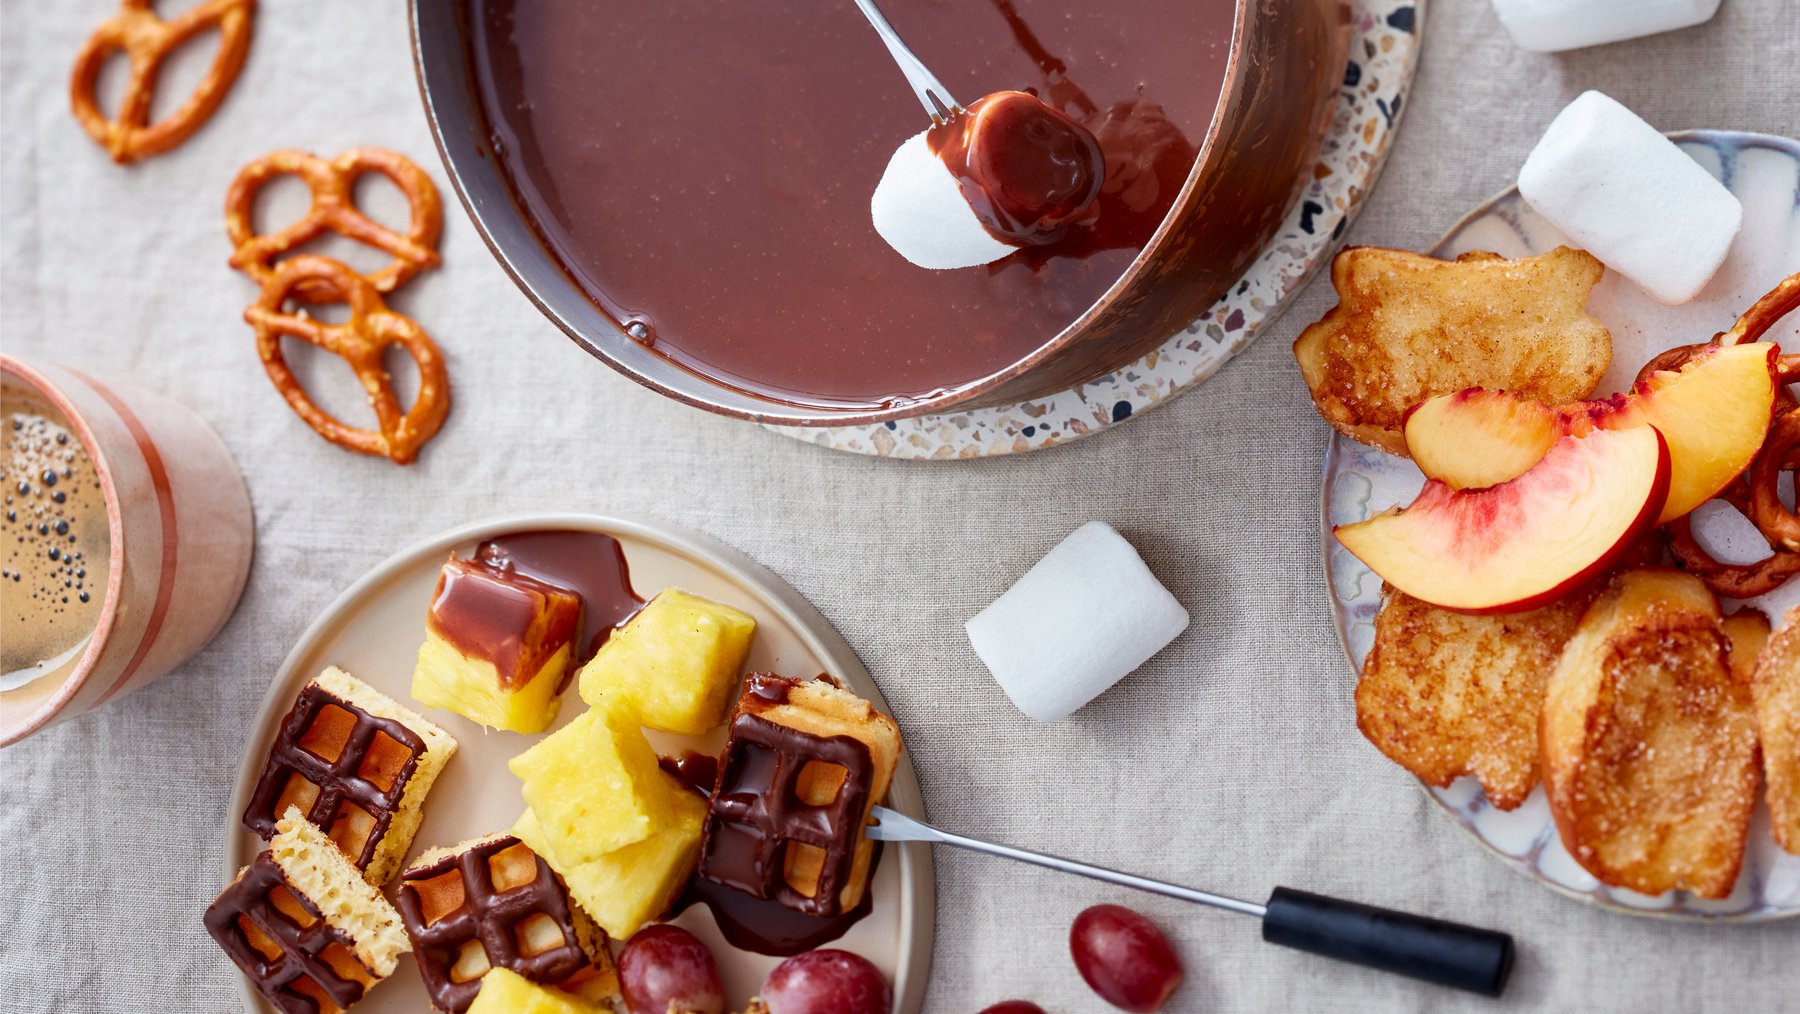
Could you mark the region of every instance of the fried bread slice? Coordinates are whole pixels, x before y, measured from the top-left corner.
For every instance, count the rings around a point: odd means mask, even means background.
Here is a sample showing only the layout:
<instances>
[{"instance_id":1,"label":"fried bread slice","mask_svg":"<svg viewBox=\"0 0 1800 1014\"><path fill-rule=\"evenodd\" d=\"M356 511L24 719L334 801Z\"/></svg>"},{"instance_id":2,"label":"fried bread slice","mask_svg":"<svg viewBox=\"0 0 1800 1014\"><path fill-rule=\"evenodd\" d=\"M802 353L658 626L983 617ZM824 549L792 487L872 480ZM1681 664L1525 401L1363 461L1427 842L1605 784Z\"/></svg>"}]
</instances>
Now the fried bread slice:
<instances>
[{"instance_id":1,"label":"fried bread slice","mask_svg":"<svg viewBox=\"0 0 1800 1014\"><path fill-rule=\"evenodd\" d=\"M1517 261L1475 251L1451 262L1405 251L1365 247L1343 250L1333 261L1332 281L1341 302L1301 334L1293 346L1302 374L1322 417L1345 435L1397 455L1407 455L1403 427L1406 411L1426 398L1474 387L1506 390L1554 405L1590 396L1611 362L1610 332L1584 309L1605 268L1592 255L1565 247Z\"/></svg>"},{"instance_id":2,"label":"fried bread slice","mask_svg":"<svg viewBox=\"0 0 1800 1014\"><path fill-rule=\"evenodd\" d=\"M1769 638L1756 663L1753 686L1774 836L1783 849L1800 855L1800 605L1788 612L1779 631Z\"/></svg>"},{"instance_id":3,"label":"fried bread slice","mask_svg":"<svg viewBox=\"0 0 1800 1014\"><path fill-rule=\"evenodd\" d=\"M1375 621L1375 642L1366 660L1356 692L1358 729L1378 750L1428 784L1443 788L1462 775L1475 775L1492 805L1505 811L1519 807L1538 783L1538 725L1548 679L1596 591L1581 591L1548 606L1522 613L1479 616L1450 612L1390 588Z\"/></svg>"},{"instance_id":4,"label":"fried bread slice","mask_svg":"<svg viewBox=\"0 0 1800 1014\"><path fill-rule=\"evenodd\" d=\"M1728 644L1716 598L1697 578L1675 570L1648 568L1623 572L1594 601L1562 654L1547 689L1541 728L1543 778L1550 807L1565 846L1578 863L1604 883L1653 895L1680 888L1709 899L1730 894L1741 867L1756 788L1756 733L1749 684L1728 664Z\"/></svg>"}]
</instances>

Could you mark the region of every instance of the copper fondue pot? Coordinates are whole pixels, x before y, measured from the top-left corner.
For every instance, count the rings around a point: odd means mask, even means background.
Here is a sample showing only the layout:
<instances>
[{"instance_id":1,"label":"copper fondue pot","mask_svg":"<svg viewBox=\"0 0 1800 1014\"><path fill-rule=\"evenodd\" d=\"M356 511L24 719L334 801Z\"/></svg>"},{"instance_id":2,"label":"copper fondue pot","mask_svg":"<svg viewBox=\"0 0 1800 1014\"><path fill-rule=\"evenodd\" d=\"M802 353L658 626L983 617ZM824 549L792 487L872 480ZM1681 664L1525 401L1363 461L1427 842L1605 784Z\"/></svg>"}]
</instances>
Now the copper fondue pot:
<instances>
[{"instance_id":1,"label":"copper fondue pot","mask_svg":"<svg viewBox=\"0 0 1800 1014\"><path fill-rule=\"evenodd\" d=\"M1343 74L1351 25L1349 0L1238 0L1232 45L1218 106L1192 171L1165 221L1120 278L1076 320L1024 359L991 376L935 397L881 409L798 406L770 401L690 371L635 341L585 295L545 245L518 204L494 153L470 66L469 21L464 1L411 0L411 19L415 66L429 122L455 189L490 249L525 294L577 344L626 375L670 397L714 412L761 422L830 426L868 423L1045 396L1111 372L1157 347L1225 294L1276 231L1309 178Z\"/></svg>"}]
</instances>

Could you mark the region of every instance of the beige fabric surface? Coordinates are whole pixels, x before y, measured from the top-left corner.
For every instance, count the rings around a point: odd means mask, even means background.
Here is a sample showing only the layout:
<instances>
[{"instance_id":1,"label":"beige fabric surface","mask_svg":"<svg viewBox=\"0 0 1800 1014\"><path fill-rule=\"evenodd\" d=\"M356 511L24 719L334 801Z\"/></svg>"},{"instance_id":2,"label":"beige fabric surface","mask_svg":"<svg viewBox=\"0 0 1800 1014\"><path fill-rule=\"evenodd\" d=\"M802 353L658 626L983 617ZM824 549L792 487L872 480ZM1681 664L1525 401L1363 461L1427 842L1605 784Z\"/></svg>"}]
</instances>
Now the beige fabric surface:
<instances>
[{"instance_id":1,"label":"beige fabric surface","mask_svg":"<svg viewBox=\"0 0 1800 1014\"><path fill-rule=\"evenodd\" d=\"M559 508L652 513L736 544L790 581L838 625L882 684L905 731L933 817L946 826L1253 898L1282 883L1510 930L1522 949L1511 992L1497 1004L1264 945L1253 921L946 850L937 856L939 918L928 1009L967 1013L1007 996L1031 997L1053 1011L1102 1011L1068 960L1067 926L1081 907L1107 899L1141 908L1172 932L1189 973L1172 1009L1200 1011L1800 1010L1800 920L1759 927L1697 927L1618 917L1561 898L1509 871L1438 814L1408 776L1376 755L1353 728L1350 674L1331 630L1319 572L1318 473L1327 430L1310 409L1287 346L1330 303L1319 283L1260 342L1201 390L1108 433L1039 454L974 463L904 464L839 455L667 402L592 361L542 319L501 273L450 194L414 88L403 3L266 1L244 75L214 120L178 151L127 170L112 166L70 117L66 84L73 55L111 0L3 1L0 49L0 338L6 349L139 380L191 404L220 431L247 473L260 537L249 589L224 634L180 671L104 710L0 753L0 1011L230 1011L237 973L204 935L199 914L217 888L221 831L247 722L292 641L337 592L394 549L440 528L502 512ZM393 300L435 334L449 356L457 401L445 430L410 470L340 452L309 433L269 389L240 316L252 288L227 267L219 204L237 167L266 150L295 146L328 155L363 143L393 147L419 160L446 190L445 262ZM1694 30L1557 57L1517 51L1483 0L1437 0L1427 14L1424 60L1393 161L1349 240L1418 248L1510 180L1549 117L1584 88L1601 87L1664 128L1729 127L1800 136L1800 5L1791 0L1726 0L1716 21ZM1070 720L1041 727L1016 714L970 652L960 625L1077 524L1098 517L1123 530L1194 616L1175 646Z\"/></svg>"}]
</instances>

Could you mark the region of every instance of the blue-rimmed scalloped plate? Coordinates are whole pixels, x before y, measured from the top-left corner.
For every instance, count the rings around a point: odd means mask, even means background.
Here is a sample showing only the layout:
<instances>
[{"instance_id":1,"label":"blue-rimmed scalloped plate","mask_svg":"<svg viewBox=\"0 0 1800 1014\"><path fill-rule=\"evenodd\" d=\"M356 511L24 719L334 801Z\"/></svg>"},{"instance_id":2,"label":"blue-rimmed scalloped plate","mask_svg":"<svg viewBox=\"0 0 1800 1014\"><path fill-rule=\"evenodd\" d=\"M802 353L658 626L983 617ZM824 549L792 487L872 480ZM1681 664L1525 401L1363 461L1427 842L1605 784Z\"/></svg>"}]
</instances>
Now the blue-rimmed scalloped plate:
<instances>
[{"instance_id":1,"label":"blue-rimmed scalloped plate","mask_svg":"<svg viewBox=\"0 0 1800 1014\"><path fill-rule=\"evenodd\" d=\"M1659 305L1622 277L1609 271L1589 300L1589 310L1613 331L1613 363L1599 390L1607 393L1628 388L1641 364L1672 346L1706 341L1781 279L1800 270L1800 141L1739 132L1691 131L1671 135L1686 152L1724 182L1745 206L1745 225L1721 270L1696 301L1676 308ZM1678 892L1652 897L1603 885L1579 866L1563 847L1541 789L1510 814L1492 807L1473 778L1462 778L1447 788L1427 790L1446 813L1510 866L1558 892L1619 912L1703 921L1753 921L1800 915L1800 857L1782 852L1770 837L1767 808L1759 802L1738 884L1730 897L1712 902ZM1381 581L1330 536L1333 525L1356 522L1417 495L1424 478L1410 462L1335 435L1324 458L1322 500L1324 567L1338 630L1353 672L1359 672L1374 639L1373 623L1380 601ZM1509 189L1458 222L1429 253L1446 259L1471 250L1489 250L1511 257L1533 255L1570 242ZM1721 561L1748 562L1767 554L1766 544L1742 516L1721 505L1707 505L1695 514L1695 533ZM1800 600L1800 580L1750 603L1777 619ZM1800 349L1800 318L1779 323L1766 339Z\"/></svg>"}]
</instances>

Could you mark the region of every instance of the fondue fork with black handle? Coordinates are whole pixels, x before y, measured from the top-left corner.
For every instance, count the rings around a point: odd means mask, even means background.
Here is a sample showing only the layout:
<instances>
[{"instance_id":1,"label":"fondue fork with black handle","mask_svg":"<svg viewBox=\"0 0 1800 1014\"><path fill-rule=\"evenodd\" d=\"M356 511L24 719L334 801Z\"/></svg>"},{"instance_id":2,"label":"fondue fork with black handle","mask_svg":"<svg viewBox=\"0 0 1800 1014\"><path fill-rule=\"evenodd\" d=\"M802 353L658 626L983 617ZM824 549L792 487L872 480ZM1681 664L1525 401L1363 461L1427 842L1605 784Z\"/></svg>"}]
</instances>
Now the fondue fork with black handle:
<instances>
[{"instance_id":1,"label":"fondue fork with black handle","mask_svg":"<svg viewBox=\"0 0 1800 1014\"><path fill-rule=\"evenodd\" d=\"M1514 961L1513 939L1507 934L1276 886L1267 903L1259 904L948 832L882 806L875 806L870 813L878 823L866 829L867 837L878 841L942 843L1259 918L1264 941L1496 998L1503 991Z\"/></svg>"}]
</instances>

